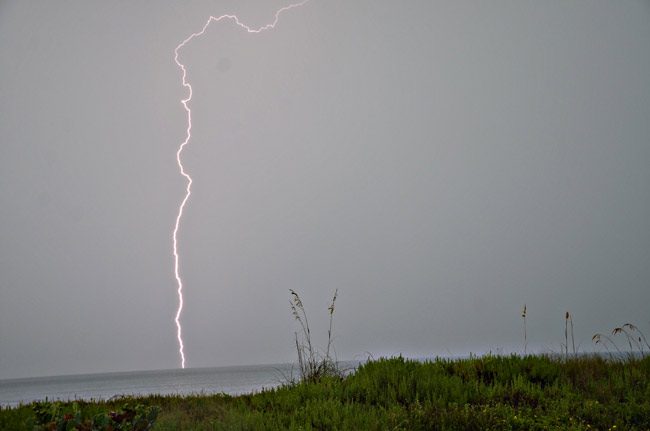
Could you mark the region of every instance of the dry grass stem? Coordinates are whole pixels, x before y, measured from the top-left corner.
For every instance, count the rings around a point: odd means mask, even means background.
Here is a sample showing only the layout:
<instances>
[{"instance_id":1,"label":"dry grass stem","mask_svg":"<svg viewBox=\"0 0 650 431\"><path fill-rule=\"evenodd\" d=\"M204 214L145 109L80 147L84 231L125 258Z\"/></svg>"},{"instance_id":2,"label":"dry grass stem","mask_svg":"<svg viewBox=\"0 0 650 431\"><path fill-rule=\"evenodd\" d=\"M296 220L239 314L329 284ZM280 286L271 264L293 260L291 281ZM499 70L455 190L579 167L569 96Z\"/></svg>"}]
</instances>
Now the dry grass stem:
<instances>
[{"instance_id":1,"label":"dry grass stem","mask_svg":"<svg viewBox=\"0 0 650 431\"><path fill-rule=\"evenodd\" d=\"M298 356L298 364L302 381L316 382L327 376L340 376L341 374L336 361L332 358L331 354L333 338L333 316L335 309L335 304L338 294L338 290L335 290L332 300L328 308L329 318L329 323L327 345L324 355L320 354L313 346L311 336L311 332L307 316L304 305L298 293L290 288L290 308L293 318L298 321L302 333L295 332L295 343Z\"/></svg>"}]
</instances>

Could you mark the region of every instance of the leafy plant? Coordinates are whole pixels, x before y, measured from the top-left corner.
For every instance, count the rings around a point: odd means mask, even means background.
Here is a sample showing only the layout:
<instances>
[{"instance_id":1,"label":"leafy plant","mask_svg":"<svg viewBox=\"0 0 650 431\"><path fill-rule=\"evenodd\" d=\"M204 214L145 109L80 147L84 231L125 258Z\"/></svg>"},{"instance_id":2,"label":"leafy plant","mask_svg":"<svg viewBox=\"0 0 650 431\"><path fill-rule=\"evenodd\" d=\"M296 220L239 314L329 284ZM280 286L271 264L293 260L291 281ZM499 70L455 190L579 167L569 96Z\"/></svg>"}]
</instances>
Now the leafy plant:
<instances>
[{"instance_id":1,"label":"leafy plant","mask_svg":"<svg viewBox=\"0 0 650 431\"><path fill-rule=\"evenodd\" d=\"M80 431L148 431L153 427L160 409L155 406L145 406L141 404L131 407L128 403L123 405L120 411L103 412L96 414L92 418L84 417L82 410L77 402L67 405L60 402L45 402L34 403L33 408L35 419L34 431L67 431L71 430Z\"/></svg>"}]
</instances>

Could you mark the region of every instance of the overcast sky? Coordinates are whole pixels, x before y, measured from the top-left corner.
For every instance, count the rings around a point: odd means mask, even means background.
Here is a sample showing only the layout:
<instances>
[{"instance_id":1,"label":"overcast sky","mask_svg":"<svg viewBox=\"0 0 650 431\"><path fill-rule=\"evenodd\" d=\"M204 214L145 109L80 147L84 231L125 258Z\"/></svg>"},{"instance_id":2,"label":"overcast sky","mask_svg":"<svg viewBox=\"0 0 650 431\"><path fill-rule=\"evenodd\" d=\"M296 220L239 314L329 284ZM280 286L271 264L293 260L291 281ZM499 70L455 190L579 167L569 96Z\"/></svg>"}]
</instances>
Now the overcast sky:
<instances>
[{"instance_id":1,"label":"overcast sky","mask_svg":"<svg viewBox=\"0 0 650 431\"><path fill-rule=\"evenodd\" d=\"M647 1L438 1L316 0L282 15L277 29L251 36L226 21L214 25L180 52L193 86L193 137L182 158L195 183L178 238L186 300L182 319L188 367L288 362L294 360L293 332L297 329L288 309L288 288L302 293L318 345L325 344L327 305L335 288L340 292L335 318L336 348L340 360L399 354L419 356L522 351L521 307L527 303L529 351L559 351L564 338L564 311L572 311L580 350L592 350L591 335L631 321L650 334L650 8ZM235 13L252 26L267 24L285 1L112 1L73 0L62 2L0 0L0 378L178 367L180 363L173 319L177 306L170 233L186 185L175 164L175 152L185 136L186 116L179 100L186 95L172 54L176 44L201 28L211 14Z\"/></svg>"}]
</instances>

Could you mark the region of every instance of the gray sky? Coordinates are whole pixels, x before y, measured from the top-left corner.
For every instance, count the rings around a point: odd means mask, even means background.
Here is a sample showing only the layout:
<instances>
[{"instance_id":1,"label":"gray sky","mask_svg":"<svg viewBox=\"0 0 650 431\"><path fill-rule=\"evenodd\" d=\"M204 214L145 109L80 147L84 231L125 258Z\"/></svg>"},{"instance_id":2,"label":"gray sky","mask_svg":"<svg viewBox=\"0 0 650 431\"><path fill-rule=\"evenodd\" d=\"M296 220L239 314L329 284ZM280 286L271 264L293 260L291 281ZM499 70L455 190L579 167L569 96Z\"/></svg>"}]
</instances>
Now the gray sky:
<instances>
[{"instance_id":1,"label":"gray sky","mask_svg":"<svg viewBox=\"0 0 650 431\"><path fill-rule=\"evenodd\" d=\"M519 351L522 345L521 306L527 303L529 350L558 350L563 338L565 310L573 312L579 349L591 349L591 335L631 320L650 334L650 4L646 1L440 1L315 0L285 14L274 31L252 36L227 23L216 24L180 52L193 86L193 138L182 159L196 182L179 235L186 303L182 318L188 367L287 362L293 360L293 323L288 308L288 288L301 292L319 345L325 342L327 304L335 287L341 292L335 317L336 347L341 360L402 353L409 356ZM185 96L172 49L213 15L233 12L255 27L267 23L284 1L184 1L70 1L64 2L0 1L0 378L59 374L178 367L179 361L173 319L177 304L171 254L171 229L185 185L175 166L175 151L184 137L186 117L179 100Z\"/></svg>"}]
</instances>

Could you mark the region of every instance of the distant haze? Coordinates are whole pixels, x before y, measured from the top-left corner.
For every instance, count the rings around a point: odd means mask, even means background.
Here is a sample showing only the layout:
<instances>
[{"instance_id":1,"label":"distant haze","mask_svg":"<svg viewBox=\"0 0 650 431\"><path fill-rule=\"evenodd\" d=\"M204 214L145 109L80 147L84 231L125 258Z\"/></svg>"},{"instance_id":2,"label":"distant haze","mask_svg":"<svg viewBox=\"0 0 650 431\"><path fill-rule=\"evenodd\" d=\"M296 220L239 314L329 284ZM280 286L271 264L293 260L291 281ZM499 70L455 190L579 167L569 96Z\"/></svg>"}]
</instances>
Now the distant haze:
<instances>
[{"instance_id":1,"label":"distant haze","mask_svg":"<svg viewBox=\"0 0 650 431\"><path fill-rule=\"evenodd\" d=\"M297 329L288 309L288 288L302 293L317 344L325 343L327 306L335 288L340 292L335 316L336 350L340 360L399 354L418 356L523 351L521 307L528 304L528 351L559 351L564 338L564 312L572 312L579 350L592 350L591 335L630 321L650 335L650 8L648 1L442 1L316 0L284 14L275 30L252 36L227 23L216 24L180 52L193 86L193 138L182 157L196 183L178 236L186 303L182 318L188 367L274 363L294 361L293 332ZM175 45L203 26L209 16L232 12L255 27L269 22L285 1L170 1L106 2L99 1L33 2L0 1L0 378L179 367L173 316L177 307L170 232L186 184L176 168L175 153L185 134L186 117L179 100L186 96L172 55Z\"/></svg>"}]
</instances>

